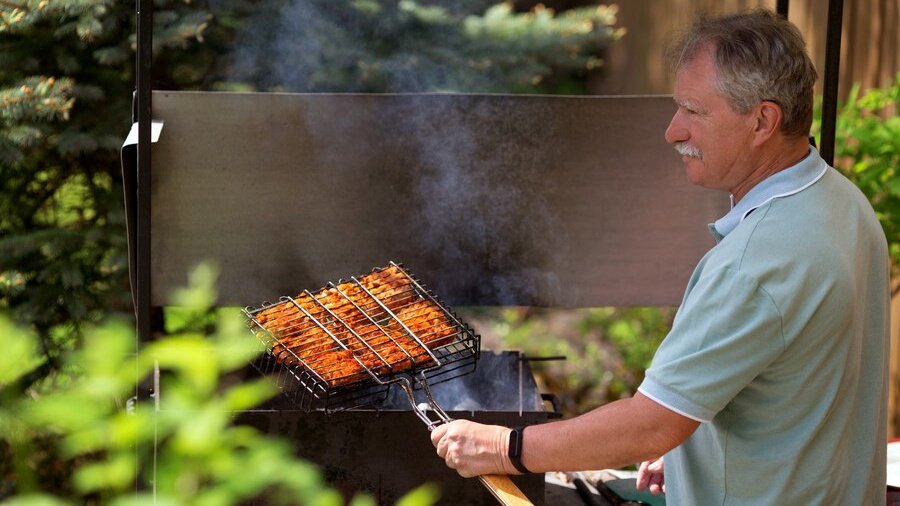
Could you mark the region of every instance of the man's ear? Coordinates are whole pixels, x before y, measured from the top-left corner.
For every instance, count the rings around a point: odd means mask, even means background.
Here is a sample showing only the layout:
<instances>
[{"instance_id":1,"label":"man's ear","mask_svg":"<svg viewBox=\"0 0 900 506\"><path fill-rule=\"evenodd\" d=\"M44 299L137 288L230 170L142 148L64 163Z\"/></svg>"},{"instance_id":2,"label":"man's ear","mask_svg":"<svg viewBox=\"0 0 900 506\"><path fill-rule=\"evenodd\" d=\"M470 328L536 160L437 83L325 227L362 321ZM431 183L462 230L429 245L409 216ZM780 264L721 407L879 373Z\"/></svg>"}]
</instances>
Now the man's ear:
<instances>
[{"instance_id":1,"label":"man's ear","mask_svg":"<svg viewBox=\"0 0 900 506\"><path fill-rule=\"evenodd\" d=\"M777 103L770 101L762 101L757 107L755 111L754 118L756 123L754 129L754 145L762 144L770 138L780 130L783 119L783 113L781 108Z\"/></svg>"}]
</instances>

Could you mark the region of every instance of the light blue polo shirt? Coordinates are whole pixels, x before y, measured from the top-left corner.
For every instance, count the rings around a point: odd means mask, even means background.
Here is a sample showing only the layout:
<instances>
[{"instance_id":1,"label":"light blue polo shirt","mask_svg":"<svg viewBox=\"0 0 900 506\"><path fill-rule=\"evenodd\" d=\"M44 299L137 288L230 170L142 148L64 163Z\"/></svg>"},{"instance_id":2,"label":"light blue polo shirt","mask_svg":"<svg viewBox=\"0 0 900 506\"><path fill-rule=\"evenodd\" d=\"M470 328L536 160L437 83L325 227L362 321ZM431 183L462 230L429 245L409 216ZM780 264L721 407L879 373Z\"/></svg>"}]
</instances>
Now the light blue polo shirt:
<instances>
[{"instance_id":1,"label":"light blue polo shirt","mask_svg":"<svg viewBox=\"0 0 900 506\"><path fill-rule=\"evenodd\" d=\"M702 423L689 439L664 457L668 505L864 505L885 504L886 438L889 325L889 269L885 236L868 201L857 188L812 150L802 162L775 174L758 184L723 217L709 226L718 243L701 260L690 279L672 329L659 348L639 390L659 404Z\"/></svg>"}]
</instances>

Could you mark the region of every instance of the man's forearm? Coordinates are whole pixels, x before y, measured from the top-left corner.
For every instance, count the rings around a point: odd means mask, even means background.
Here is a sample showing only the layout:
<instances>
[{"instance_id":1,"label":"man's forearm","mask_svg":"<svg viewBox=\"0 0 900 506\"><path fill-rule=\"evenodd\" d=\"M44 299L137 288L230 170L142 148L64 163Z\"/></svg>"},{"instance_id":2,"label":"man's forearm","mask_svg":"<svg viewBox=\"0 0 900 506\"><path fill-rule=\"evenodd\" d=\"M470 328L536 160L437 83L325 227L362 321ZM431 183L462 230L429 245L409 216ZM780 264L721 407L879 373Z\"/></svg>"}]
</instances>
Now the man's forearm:
<instances>
[{"instance_id":1,"label":"man's forearm","mask_svg":"<svg viewBox=\"0 0 900 506\"><path fill-rule=\"evenodd\" d=\"M522 462L529 470L536 472L616 468L661 456L689 437L700 423L673 412L638 393L634 398L621 400L608 404L572 419L529 427L524 436Z\"/></svg>"}]
</instances>

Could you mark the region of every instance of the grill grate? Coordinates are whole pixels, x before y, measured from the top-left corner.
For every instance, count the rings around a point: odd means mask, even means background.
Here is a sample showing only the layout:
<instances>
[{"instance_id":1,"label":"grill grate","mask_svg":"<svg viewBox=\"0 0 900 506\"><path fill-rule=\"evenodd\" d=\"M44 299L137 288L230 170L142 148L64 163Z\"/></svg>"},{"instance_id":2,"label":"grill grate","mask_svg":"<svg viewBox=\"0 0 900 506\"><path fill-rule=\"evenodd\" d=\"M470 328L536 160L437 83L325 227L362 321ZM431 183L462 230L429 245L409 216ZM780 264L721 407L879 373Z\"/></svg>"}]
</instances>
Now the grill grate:
<instances>
[{"instance_id":1,"label":"grill grate","mask_svg":"<svg viewBox=\"0 0 900 506\"><path fill-rule=\"evenodd\" d=\"M295 297L284 296L276 303L266 303L256 308L245 308L249 326L265 351L252 365L263 374L274 376L279 387L295 407L308 411L319 409L335 411L379 404L386 398L391 384L398 382L411 398L413 385L424 387L428 394L428 384L436 384L474 371L480 350L480 337L416 278L398 263L391 262L387 267L373 269L370 274L328 284L314 293L306 290Z\"/></svg>"}]
</instances>

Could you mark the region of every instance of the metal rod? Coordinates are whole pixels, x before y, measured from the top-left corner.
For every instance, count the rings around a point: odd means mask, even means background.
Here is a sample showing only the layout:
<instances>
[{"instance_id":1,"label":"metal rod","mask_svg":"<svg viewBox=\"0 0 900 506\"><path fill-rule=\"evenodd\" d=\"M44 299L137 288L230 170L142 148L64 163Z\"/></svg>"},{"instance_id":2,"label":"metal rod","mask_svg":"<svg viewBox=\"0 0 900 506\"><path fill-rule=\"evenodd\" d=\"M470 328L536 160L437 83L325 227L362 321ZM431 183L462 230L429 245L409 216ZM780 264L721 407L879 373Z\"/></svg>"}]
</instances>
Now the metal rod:
<instances>
[{"instance_id":1,"label":"metal rod","mask_svg":"<svg viewBox=\"0 0 900 506\"><path fill-rule=\"evenodd\" d=\"M306 371L316 376L321 383L328 383L317 372L306 364L304 360L297 355L288 347L282 343L276 338L253 316L250 313L245 307L244 312L248 317L251 322L257 326L270 338L269 342L265 342L258 333L254 332L257 338L269 351L273 351L276 342L283 345L285 351L288 353L302 365ZM305 382L298 376L291 371L292 376L293 376L305 386Z\"/></svg>"},{"instance_id":2,"label":"metal rod","mask_svg":"<svg viewBox=\"0 0 900 506\"><path fill-rule=\"evenodd\" d=\"M519 350L519 360L517 360L518 374L518 395L519 415L521 418L523 411L523 406L524 402L523 395L523 385L524 381L523 372L523 368L522 364L524 357L524 353Z\"/></svg>"},{"instance_id":3,"label":"metal rod","mask_svg":"<svg viewBox=\"0 0 900 506\"><path fill-rule=\"evenodd\" d=\"M154 427L152 477L152 496L155 505L157 498L157 482L158 456L158 440L159 442L158 432L160 405L160 374L159 361L154 359L153 380L153 394L150 395L154 398Z\"/></svg>"},{"instance_id":4,"label":"metal rod","mask_svg":"<svg viewBox=\"0 0 900 506\"><path fill-rule=\"evenodd\" d=\"M426 400L427 403L438 416L444 424L453 420L438 403L431 392L429 383L424 373L420 373L420 375L417 379L417 383L421 386L425 394Z\"/></svg>"},{"instance_id":5,"label":"metal rod","mask_svg":"<svg viewBox=\"0 0 900 506\"><path fill-rule=\"evenodd\" d=\"M380 384L385 384L382 380L367 367L363 363L348 347L335 336L317 319L291 297L284 296L281 300L289 301L300 310L321 329L327 334L341 347L345 350L351 351L351 356L374 380Z\"/></svg>"},{"instance_id":6,"label":"metal rod","mask_svg":"<svg viewBox=\"0 0 900 506\"><path fill-rule=\"evenodd\" d=\"M390 265L394 266L410 280L429 300L437 305L442 311L445 314L455 322L460 329L465 329L466 327L458 318L449 311L427 290L418 283L414 277L407 272L398 264L393 261L390 261Z\"/></svg>"},{"instance_id":7,"label":"metal rod","mask_svg":"<svg viewBox=\"0 0 900 506\"><path fill-rule=\"evenodd\" d=\"M434 361L437 366L441 365L440 361L431 351L419 338L416 334L411 331L401 320L398 316L385 305L358 280L354 277L350 278L383 309L402 327L407 334L415 340Z\"/></svg>"},{"instance_id":8,"label":"metal rod","mask_svg":"<svg viewBox=\"0 0 900 506\"><path fill-rule=\"evenodd\" d=\"M150 170L151 160L150 151L151 129L151 86L153 7L152 0L136 0L136 31L137 47L135 65L136 90L135 103L136 119L138 123L138 136L136 169L137 173L134 198L136 211L135 222L135 253L134 297L136 326L135 355L140 356L141 343L151 339L150 288ZM135 476L140 476L144 465L140 445L134 445ZM140 381L136 381L134 398L139 401L144 398ZM134 483L136 493L146 488L144 480L137 479ZM155 484L156 478L155 473L152 479Z\"/></svg>"},{"instance_id":9,"label":"metal rod","mask_svg":"<svg viewBox=\"0 0 900 506\"><path fill-rule=\"evenodd\" d=\"M329 283L328 285L335 289L336 291L358 310L374 325L395 345L407 356L412 366L415 367L415 361L413 356L402 346L393 339L388 332L363 309L356 304L347 294L336 285Z\"/></svg>"},{"instance_id":10,"label":"metal rod","mask_svg":"<svg viewBox=\"0 0 900 506\"><path fill-rule=\"evenodd\" d=\"M407 397L413 411L426 425L430 431L439 425L453 421L436 402L430 392L427 381L424 378L417 381L423 388L426 392L427 403L437 415L440 420L434 420L429 417L427 413L419 407L415 400L414 392L410 380L406 377L401 376L395 380L403 390Z\"/></svg>"},{"instance_id":11,"label":"metal rod","mask_svg":"<svg viewBox=\"0 0 900 506\"><path fill-rule=\"evenodd\" d=\"M335 314L326 306L316 299L316 297L307 290L303 292L312 299L317 305L323 309L338 322L343 326L360 342L373 353L377 356L379 360L387 366L389 370L393 370L387 360L383 357L364 339L356 333L356 331L341 318Z\"/></svg>"},{"instance_id":12,"label":"metal rod","mask_svg":"<svg viewBox=\"0 0 900 506\"><path fill-rule=\"evenodd\" d=\"M821 155L828 165L834 165L835 139L838 91L843 8L843 0L829 0L828 5L823 96L821 145L820 149Z\"/></svg>"},{"instance_id":13,"label":"metal rod","mask_svg":"<svg viewBox=\"0 0 900 506\"><path fill-rule=\"evenodd\" d=\"M150 262L150 229L151 133L151 90L153 9L152 0L138 0L136 15L137 34L136 69L136 107L138 127L136 205L137 209L136 238L136 318L138 342L145 342L151 339L150 298L151 291Z\"/></svg>"},{"instance_id":14,"label":"metal rod","mask_svg":"<svg viewBox=\"0 0 900 506\"><path fill-rule=\"evenodd\" d=\"M523 355L519 360L527 362L546 361L563 361L567 360L567 356L563 355L549 356L542 356L538 357L526 356Z\"/></svg>"},{"instance_id":15,"label":"metal rod","mask_svg":"<svg viewBox=\"0 0 900 506\"><path fill-rule=\"evenodd\" d=\"M786 19L788 18L789 4L789 0L777 0L776 13Z\"/></svg>"}]
</instances>

